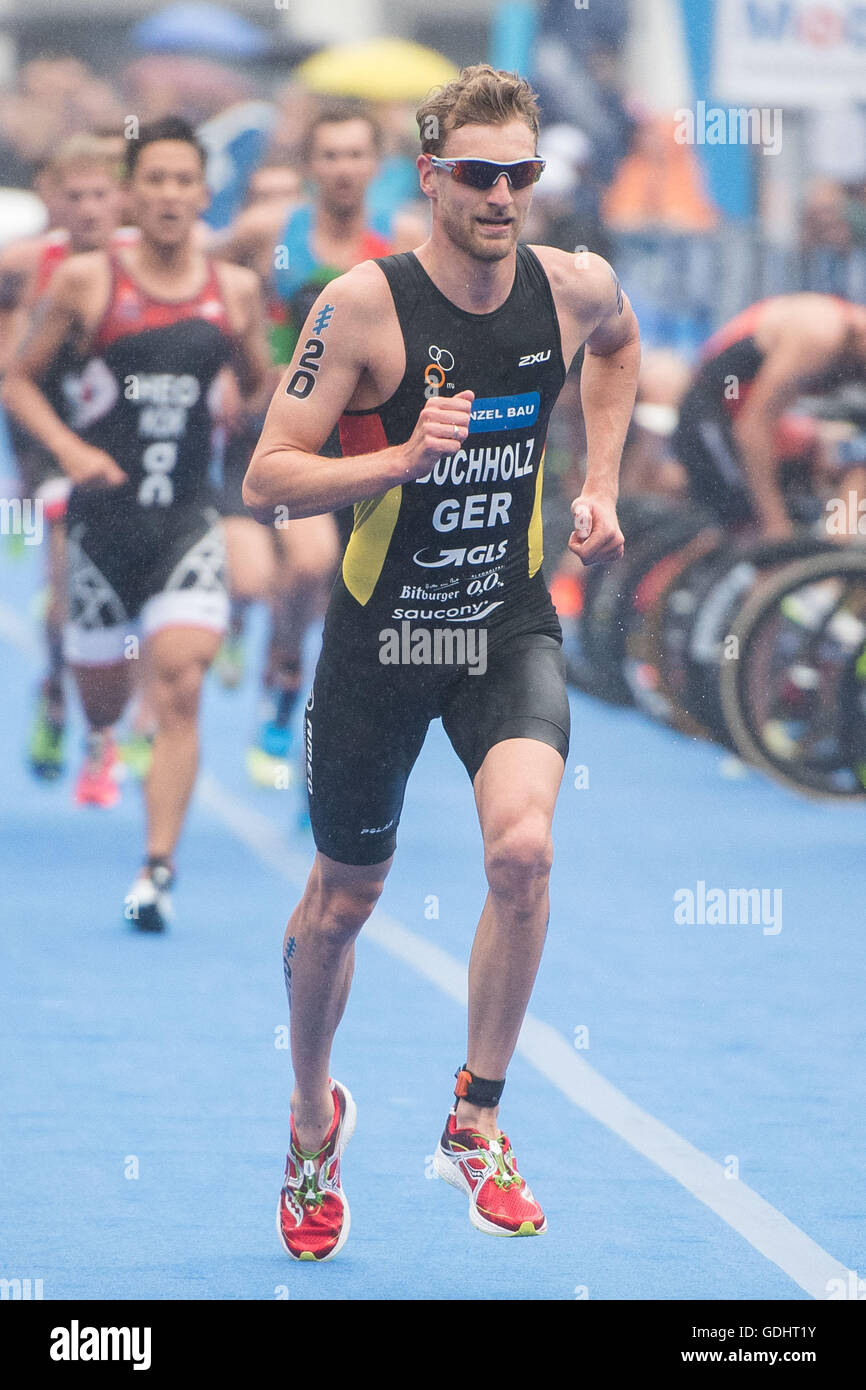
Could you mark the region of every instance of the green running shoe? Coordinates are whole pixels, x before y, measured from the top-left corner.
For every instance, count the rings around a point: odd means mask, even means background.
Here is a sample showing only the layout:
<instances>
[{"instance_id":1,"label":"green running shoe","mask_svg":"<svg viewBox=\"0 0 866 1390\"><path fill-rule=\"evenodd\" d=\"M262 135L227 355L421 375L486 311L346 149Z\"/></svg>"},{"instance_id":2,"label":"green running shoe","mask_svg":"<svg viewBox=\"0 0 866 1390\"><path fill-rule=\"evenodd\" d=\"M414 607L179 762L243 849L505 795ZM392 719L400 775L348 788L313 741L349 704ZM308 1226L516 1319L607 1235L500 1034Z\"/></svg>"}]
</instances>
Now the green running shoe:
<instances>
[{"instance_id":1,"label":"green running shoe","mask_svg":"<svg viewBox=\"0 0 866 1390\"><path fill-rule=\"evenodd\" d=\"M243 638L237 635L229 634L225 638L213 663L213 670L222 687L227 690L235 690L242 684L245 670L245 648Z\"/></svg>"},{"instance_id":2,"label":"green running shoe","mask_svg":"<svg viewBox=\"0 0 866 1390\"><path fill-rule=\"evenodd\" d=\"M149 773L152 760L153 746L153 737L139 733L132 733L118 744L118 756L130 775L137 781L144 781Z\"/></svg>"},{"instance_id":3,"label":"green running shoe","mask_svg":"<svg viewBox=\"0 0 866 1390\"><path fill-rule=\"evenodd\" d=\"M285 757L275 756L258 746L252 746L246 752L246 768L248 776L253 784L264 789L285 790L294 785L297 780L297 772L293 764Z\"/></svg>"},{"instance_id":4,"label":"green running shoe","mask_svg":"<svg viewBox=\"0 0 866 1390\"><path fill-rule=\"evenodd\" d=\"M44 692L40 697L28 751L28 763L35 776L44 781L58 780L65 770L64 745L65 726L62 717L58 718L58 706L50 701Z\"/></svg>"}]
</instances>

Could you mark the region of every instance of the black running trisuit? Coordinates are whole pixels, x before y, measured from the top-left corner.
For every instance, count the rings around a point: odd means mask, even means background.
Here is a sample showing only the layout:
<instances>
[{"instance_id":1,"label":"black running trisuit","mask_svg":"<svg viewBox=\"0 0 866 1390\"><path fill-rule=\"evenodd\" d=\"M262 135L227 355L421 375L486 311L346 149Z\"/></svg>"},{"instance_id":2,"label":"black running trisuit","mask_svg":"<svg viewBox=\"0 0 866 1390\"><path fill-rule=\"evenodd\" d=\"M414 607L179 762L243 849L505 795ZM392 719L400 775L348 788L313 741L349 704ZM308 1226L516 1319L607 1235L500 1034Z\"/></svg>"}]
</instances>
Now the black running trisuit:
<instances>
[{"instance_id":1,"label":"black running trisuit","mask_svg":"<svg viewBox=\"0 0 866 1390\"><path fill-rule=\"evenodd\" d=\"M412 252L380 258L403 335L407 366L394 394L377 409L344 413L339 428L344 457L408 441L430 390L447 397L469 388L475 393L469 437L453 454L441 456L429 474L355 506L355 524L329 602L320 657L305 719L307 786L313 832L318 849L338 862L378 864L392 855L408 777L432 719L439 717L471 779L491 747L506 738L533 738L568 755L569 717L559 623L542 575L541 503L544 441L550 413L565 378L558 321L547 276L534 252L520 245L514 283L506 302L490 314L472 314L454 305L439 291ZM315 371L340 323L322 311L307 347L307 376L295 372L286 389L303 395L314 389Z\"/></svg>"},{"instance_id":2,"label":"black running trisuit","mask_svg":"<svg viewBox=\"0 0 866 1390\"><path fill-rule=\"evenodd\" d=\"M164 626L182 625L223 632L229 615L224 541L208 476L213 424L213 389L220 370L231 361L234 341L215 266L209 262L204 285L186 301L162 301L148 294L113 253L109 257L112 275L111 298L94 337L69 423L84 440L108 452L126 473L127 481L117 488L73 488L68 504L69 578L69 617L65 634L66 658L79 664L110 664L123 659L130 626L136 621L147 638Z\"/></svg>"}]
</instances>

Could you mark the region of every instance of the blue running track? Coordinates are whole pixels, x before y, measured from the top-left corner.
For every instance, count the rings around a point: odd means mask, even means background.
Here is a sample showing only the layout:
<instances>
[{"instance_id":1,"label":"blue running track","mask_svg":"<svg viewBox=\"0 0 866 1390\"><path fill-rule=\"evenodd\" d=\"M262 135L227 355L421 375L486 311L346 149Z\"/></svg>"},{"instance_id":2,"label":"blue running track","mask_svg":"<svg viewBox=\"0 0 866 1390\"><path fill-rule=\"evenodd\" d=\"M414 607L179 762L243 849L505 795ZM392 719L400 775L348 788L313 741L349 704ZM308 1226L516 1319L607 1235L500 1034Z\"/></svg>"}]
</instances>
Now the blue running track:
<instances>
[{"instance_id":1,"label":"blue running track","mask_svg":"<svg viewBox=\"0 0 866 1390\"><path fill-rule=\"evenodd\" d=\"M458 994L485 885L470 785L436 723L411 780L396 862L378 913L360 939L353 993L335 1046L334 1071L355 1093L360 1121L343 1166L353 1228L342 1256L323 1266L295 1265L282 1254L273 1225L287 1138L290 1069L280 955L282 932L311 860L312 839L298 827L298 789L264 792L246 782L242 756L256 706L253 682L229 695L210 682L205 702L203 775L181 846L176 925L164 938L137 937L123 921L122 906L142 849L140 791L129 784L116 811L79 810L70 801L81 727L78 715L66 780L43 787L30 778L23 760L40 663L35 604L42 560L35 546L16 559L0 540L0 877L3 1092L0 1277L42 1279L45 1298L180 1299L805 1299L833 1294L833 1279L864 1266L862 1213L866 1207L863 985L865 807L828 807L799 800L755 775L728 777L720 750L675 736L637 716L574 696L572 756L557 811L550 936L520 1049L510 1069L501 1118L549 1221L540 1240L494 1241L469 1226L465 1199L432 1176L430 1158L449 1107L453 1072L464 1059L465 1016ZM781 926L677 924L674 893L711 887L781 890ZM253 621L250 646L261 648L261 616Z\"/></svg>"}]
</instances>

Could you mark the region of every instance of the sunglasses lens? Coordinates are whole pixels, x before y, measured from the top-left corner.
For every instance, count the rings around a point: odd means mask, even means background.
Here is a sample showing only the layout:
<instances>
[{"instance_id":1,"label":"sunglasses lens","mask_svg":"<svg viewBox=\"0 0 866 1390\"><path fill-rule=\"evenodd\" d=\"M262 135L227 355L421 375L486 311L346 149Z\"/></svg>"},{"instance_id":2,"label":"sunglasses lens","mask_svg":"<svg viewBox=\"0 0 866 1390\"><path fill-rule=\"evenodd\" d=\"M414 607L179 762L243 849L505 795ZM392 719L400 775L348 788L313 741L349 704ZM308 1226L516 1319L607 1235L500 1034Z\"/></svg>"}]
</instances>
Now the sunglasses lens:
<instances>
[{"instance_id":1,"label":"sunglasses lens","mask_svg":"<svg viewBox=\"0 0 866 1390\"><path fill-rule=\"evenodd\" d=\"M524 188L539 180L543 167L543 162L539 160L528 160L514 167L513 176L513 187L520 189Z\"/></svg>"},{"instance_id":2,"label":"sunglasses lens","mask_svg":"<svg viewBox=\"0 0 866 1390\"><path fill-rule=\"evenodd\" d=\"M477 160L464 160L454 164L453 176L456 182L479 189L486 189L492 187L496 167L483 161Z\"/></svg>"},{"instance_id":3,"label":"sunglasses lens","mask_svg":"<svg viewBox=\"0 0 866 1390\"><path fill-rule=\"evenodd\" d=\"M519 190L527 187L538 179L540 171L539 161L526 161L514 166L509 170L514 188Z\"/></svg>"},{"instance_id":4,"label":"sunglasses lens","mask_svg":"<svg viewBox=\"0 0 866 1390\"><path fill-rule=\"evenodd\" d=\"M489 189L505 171L512 182L513 189L523 189L537 181L542 170L542 160L526 160L504 167L482 160L467 159L455 163L453 175L457 182L479 189Z\"/></svg>"}]
</instances>

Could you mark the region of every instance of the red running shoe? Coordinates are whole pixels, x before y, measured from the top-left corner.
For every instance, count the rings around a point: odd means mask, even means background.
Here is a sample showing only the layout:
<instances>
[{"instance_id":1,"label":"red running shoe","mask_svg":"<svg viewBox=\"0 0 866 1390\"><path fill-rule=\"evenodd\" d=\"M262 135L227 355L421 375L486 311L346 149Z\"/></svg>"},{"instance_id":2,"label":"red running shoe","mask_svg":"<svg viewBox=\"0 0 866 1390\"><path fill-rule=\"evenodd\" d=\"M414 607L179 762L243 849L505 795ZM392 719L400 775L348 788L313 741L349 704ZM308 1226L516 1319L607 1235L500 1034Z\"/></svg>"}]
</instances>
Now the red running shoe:
<instances>
[{"instance_id":1,"label":"red running shoe","mask_svg":"<svg viewBox=\"0 0 866 1390\"><path fill-rule=\"evenodd\" d=\"M471 1223L479 1230L497 1236L530 1236L547 1231L546 1217L519 1171L509 1138L500 1131L497 1140L491 1140L474 1130L456 1128L456 1111L452 1109L434 1158L434 1169L440 1177L469 1196L470 1202L469 1214Z\"/></svg>"},{"instance_id":2,"label":"red running shoe","mask_svg":"<svg viewBox=\"0 0 866 1390\"><path fill-rule=\"evenodd\" d=\"M85 761L78 778L74 792L76 804L112 807L119 801L120 793L114 772L117 759L116 749L111 734L106 732L102 734L90 734L87 740Z\"/></svg>"},{"instance_id":3,"label":"red running shoe","mask_svg":"<svg viewBox=\"0 0 866 1390\"><path fill-rule=\"evenodd\" d=\"M341 1250L349 1234L350 1224L349 1206L341 1186L340 1165L342 1154L355 1129L357 1113L355 1102L347 1088L331 1078L329 1084L334 1100L334 1118L320 1150L315 1155L308 1155L298 1146L293 1117L290 1126L291 1136L284 1181L277 1212L277 1229L284 1249L294 1260L323 1261L332 1258Z\"/></svg>"}]
</instances>

